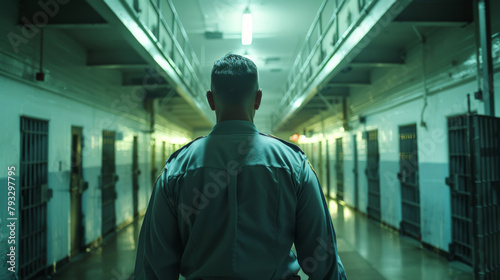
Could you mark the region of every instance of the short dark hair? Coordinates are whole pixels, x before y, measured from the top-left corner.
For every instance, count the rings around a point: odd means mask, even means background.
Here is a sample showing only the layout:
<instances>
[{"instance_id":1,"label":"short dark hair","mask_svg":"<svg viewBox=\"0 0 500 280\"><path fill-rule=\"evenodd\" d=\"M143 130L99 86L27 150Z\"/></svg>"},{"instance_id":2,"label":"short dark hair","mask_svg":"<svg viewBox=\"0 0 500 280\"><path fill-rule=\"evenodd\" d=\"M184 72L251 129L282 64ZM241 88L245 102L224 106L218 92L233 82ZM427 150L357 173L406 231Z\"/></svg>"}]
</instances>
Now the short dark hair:
<instances>
[{"instance_id":1,"label":"short dark hair","mask_svg":"<svg viewBox=\"0 0 500 280\"><path fill-rule=\"evenodd\" d=\"M249 59L240 55L234 54L229 54L214 62L211 74L211 90L226 101L234 103L240 103L246 99L251 94L259 89L258 74L256 65Z\"/></svg>"}]
</instances>

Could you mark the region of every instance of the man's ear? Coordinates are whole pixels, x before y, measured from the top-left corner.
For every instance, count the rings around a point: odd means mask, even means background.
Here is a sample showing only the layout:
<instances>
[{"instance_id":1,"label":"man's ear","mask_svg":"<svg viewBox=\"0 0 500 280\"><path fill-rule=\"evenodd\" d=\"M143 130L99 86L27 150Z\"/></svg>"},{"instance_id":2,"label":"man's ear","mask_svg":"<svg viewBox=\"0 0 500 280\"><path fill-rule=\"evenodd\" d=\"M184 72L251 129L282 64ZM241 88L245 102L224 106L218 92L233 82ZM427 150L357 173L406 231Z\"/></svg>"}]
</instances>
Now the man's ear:
<instances>
[{"instance_id":1,"label":"man's ear","mask_svg":"<svg viewBox=\"0 0 500 280\"><path fill-rule=\"evenodd\" d=\"M213 93L209 90L208 90L206 95L207 99L207 100L212 111L215 111L215 104L213 96Z\"/></svg>"},{"instance_id":2,"label":"man's ear","mask_svg":"<svg viewBox=\"0 0 500 280\"><path fill-rule=\"evenodd\" d=\"M256 95L254 103L254 109L257 110L259 109L261 103L262 95L262 91L263 90L259 89L256 94Z\"/></svg>"}]
</instances>

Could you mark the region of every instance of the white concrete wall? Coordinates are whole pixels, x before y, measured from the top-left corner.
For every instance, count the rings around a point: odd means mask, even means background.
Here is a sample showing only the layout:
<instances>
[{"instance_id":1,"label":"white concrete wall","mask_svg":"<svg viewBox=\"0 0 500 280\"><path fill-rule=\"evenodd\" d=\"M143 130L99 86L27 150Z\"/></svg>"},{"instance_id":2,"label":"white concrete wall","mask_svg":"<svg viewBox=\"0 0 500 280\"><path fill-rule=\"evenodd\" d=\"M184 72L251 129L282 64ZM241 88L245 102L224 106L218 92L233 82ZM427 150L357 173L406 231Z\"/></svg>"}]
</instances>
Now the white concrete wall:
<instances>
[{"instance_id":1,"label":"white concrete wall","mask_svg":"<svg viewBox=\"0 0 500 280\"><path fill-rule=\"evenodd\" d=\"M82 152L83 162L83 179L89 183L89 187L82 195L82 205L85 245L93 242L101 236L101 190L98 183L102 162L102 130L115 131L120 136L116 141L115 152L116 173L119 177L115 187L117 194L115 204L116 226L127 223L133 218L132 187L132 157L133 137L138 136L139 169L143 172L139 177L139 211L145 211L152 189L151 175L152 163L151 138L156 140L156 165L159 173L162 166L162 141L166 142L169 153L173 152L171 143L179 144L190 140L193 136L190 130L179 126L169 120L158 117L154 134L149 133L149 113L145 111L142 101L135 92L129 88L121 87L121 74L119 70L89 69L86 65L86 49L67 36L65 32L57 29L46 29L45 34L45 57L44 70L46 74L46 82L35 82L34 77L38 67L38 54L39 34L25 44L21 44L17 51L12 47L7 36L0 36L0 131L0 170L5 170L0 175L0 181L6 190L7 180L7 167L14 165L19 172L21 143L20 136L20 116L43 119L49 121L48 168L48 185L53 191L53 196L48 203L47 226L47 266L68 256L70 252L71 219L70 196L69 190L71 161L71 126L83 127L84 147ZM0 34L19 33L19 27L15 25L18 11L16 1L8 1L0 6ZM0 239L5 240L8 233L5 227L7 214L5 206L0 211ZM1 268L6 270L5 257L9 244L2 242L0 249L2 263ZM2 207L7 201L7 191L1 191L0 196ZM20 202L20 186L17 184L17 202ZM124 102L126 97L132 102Z\"/></svg>"},{"instance_id":2,"label":"white concrete wall","mask_svg":"<svg viewBox=\"0 0 500 280\"><path fill-rule=\"evenodd\" d=\"M102 157L102 130L111 130L124 135L123 139L116 141L116 167L119 180L115 185L118 196L116 202L116 211L117 225L133 218L132 199L132 180L131 176L133 135L137 135L139 143L139 167L143 173L139 176L139 210L145 210L152 187L149 175L151 171L151 157L150 134L145 132L147 125L67 99L0 75L0 83L3 89L0 94L5 109L1 111L2 119L2 131L6 132L0 139L2 154L0 161L2 167L13 166L19 167L20 149L20 116L33 117L49 121L49 185L54 195L48 205L48 262L57 261L68 255L70 232L70 206L69 179L71 160L71 126L83 127L84 144L83 153L83 179L89 182L89 189L85 191L82 198L85 229L85 244L89 243L101 236L101 191L98 186ZM161 141L168 141L176 135L164 128L154 134L157 142L157 157L158 173L161 169ZM6 193L2 193L1 198L6 200ZM189 132L181 137L189 137ZM8 94L16 92L20 94Z\"/></svg>"}]
</instances>

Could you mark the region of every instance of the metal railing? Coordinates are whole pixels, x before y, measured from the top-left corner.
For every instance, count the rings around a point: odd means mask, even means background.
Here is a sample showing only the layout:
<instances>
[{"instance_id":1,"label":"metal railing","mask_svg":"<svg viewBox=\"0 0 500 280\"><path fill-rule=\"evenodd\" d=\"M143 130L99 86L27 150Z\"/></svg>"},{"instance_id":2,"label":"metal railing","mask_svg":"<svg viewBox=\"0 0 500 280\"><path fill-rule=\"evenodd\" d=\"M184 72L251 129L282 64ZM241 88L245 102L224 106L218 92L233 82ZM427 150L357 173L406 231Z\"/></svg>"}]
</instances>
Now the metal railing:
<instances>
[{"instance_id":1,"label":"metal railing","mask_svg":"<svg viewBox=\"0 0 500 280\"><path fill-rule=\"evenodd\" d=\"M307 89L313 80L349 35L356 27L377 0L324 0L321 5L311 26L306 36L305 41L298 54L289 74L285 85L283 97L276 112L272 117L272 124L275 128L282 120L290 110L293 110L300 106L304 100L300 100L300 95Z\"/></svg>"},{"instance_id":2,"label":"metal railing","mask_svg":"<svg viewBox=\"0 0 500 280\"><path fill-rule=\"evenodd\" d=\"M122 0L134 11L137 18L150 37L161 51L178 76L182 80L194 99L196 104L203 104L201 110L210 112L208 105L206 105L204 93L208 87L206 82L203 78L200 68L200 63L197 57L171 0Z\"/></svg>"}]
</instances>

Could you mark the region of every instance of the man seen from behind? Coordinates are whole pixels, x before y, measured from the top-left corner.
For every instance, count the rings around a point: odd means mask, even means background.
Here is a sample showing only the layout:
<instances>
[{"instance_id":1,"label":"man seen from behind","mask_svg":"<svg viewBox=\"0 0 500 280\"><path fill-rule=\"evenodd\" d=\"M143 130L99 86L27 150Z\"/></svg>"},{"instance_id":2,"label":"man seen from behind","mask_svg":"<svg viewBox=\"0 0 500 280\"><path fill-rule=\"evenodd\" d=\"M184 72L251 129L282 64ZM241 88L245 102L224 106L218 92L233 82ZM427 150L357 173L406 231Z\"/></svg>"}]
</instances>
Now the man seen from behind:
<instances>
[{"instance_id":1,"label":"man seen from behind","mask_svg":"<svg viewBox=\"0 0 500 280\"><path fill-rule=\"evenodd\" d=\"M186 145L171 155L155 184L140 233L134 279L156 279L177 280L180 274L188 280L203 279L256 279L260 280L301 279L296 276L300 268L312 279L346 279L345 271L337 251L336 238L330 215L316 175L303 152L296 146L287 142L259 132L253 123L255 112L261 104L262 92L259 88L257 67L250 59L234 54L229 54L214 63L211 76L211 89L207 93L208 104L215 111L217 123L208 136L199 138ZM295 243L297 257L291 249Z\"/></svg>"}]
</instances>

